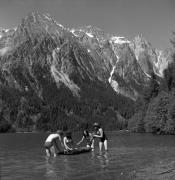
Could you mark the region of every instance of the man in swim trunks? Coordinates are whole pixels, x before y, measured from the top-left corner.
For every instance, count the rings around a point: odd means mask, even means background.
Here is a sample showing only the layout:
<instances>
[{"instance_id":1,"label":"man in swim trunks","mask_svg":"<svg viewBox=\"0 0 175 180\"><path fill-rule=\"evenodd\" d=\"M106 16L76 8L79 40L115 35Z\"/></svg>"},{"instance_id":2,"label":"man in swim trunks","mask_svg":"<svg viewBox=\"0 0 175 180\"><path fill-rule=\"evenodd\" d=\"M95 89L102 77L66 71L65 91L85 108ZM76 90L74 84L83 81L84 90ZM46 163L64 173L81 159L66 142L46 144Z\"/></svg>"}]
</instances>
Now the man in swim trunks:
<instances>
[{"instance_id":1,"label":"man in swim trunks","mask_svg":"<svg viewBox=\"0 0 175 180\"><path fill-rule=\"evenodd\" d=\"M93 125L96 132L96 134L93 134L94 139L95 138L99 138L100 142L99 140L99 149L101 153L102 148L103 144L106 152L107 150L107 137L103 129L103 128L100 127L99 123L94 123L94 125Z\"/></svg>"},{"instance_id":2,"label":"man in swim trunks","mask_svg":"<svg viewBox=\"0 0 175 180\"><path fill-rule=\"evenodd\" d=\"M56 157L56 152L60 152L61 151L60 147L61 145L61 148L64 148L63 139L63 131L59 130L56 133L50 134L47 138L45 142L44 147L46 151L46 155L50 157L50 156L54 155L52 156ZM57 141L58 139L58 143Z\"/></svg>"}]
</instances>

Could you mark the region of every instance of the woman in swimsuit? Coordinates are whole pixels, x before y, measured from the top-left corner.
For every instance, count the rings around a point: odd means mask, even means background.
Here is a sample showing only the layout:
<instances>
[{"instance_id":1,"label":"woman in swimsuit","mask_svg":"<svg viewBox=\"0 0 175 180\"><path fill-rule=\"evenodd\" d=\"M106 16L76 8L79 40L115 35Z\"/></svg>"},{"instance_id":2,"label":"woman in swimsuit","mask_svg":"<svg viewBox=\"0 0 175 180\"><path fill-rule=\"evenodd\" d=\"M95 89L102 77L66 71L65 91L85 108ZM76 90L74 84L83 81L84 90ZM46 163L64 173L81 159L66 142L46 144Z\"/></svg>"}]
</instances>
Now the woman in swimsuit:
<instances>
[{"instance_id":1,"label":"woman in swimsuit","mask_svg":"<svg viewBox=\"0 0 175 180\"><path fill-rule=\"evenodd\" d=\"M100 139L99 144L99 149L101 152L102 148L103 144L106 152L108 150L107 145L107 137L103 129L103 128L100 127L99 123L94 123L94 125L93 125L96 132L97 133L92 136L95 138L99 138Z\"/></svg>"},{"instance_id":2,"label":"woman in swimsuit","mask_svg":"<svg viewBox=\"0 0 175 180\"><path fill-rule=\"evenodd\" d=\"M86 142L86 147L91 148L93 151L94 147L94 140L92 134L90 133L86 130L83 131L83 136L81 140L76 144L79 145L84 141Z\"/></svg>"}]
</instances>

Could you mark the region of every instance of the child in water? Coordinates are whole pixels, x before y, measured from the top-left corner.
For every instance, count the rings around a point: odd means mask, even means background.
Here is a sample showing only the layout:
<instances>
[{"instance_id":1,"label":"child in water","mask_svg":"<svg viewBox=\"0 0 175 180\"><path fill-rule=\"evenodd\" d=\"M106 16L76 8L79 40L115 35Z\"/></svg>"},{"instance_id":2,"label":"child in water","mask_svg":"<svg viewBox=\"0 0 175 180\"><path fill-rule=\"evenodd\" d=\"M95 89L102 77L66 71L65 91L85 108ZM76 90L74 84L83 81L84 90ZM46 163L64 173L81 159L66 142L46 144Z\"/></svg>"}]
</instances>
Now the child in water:
<instances>
[{"instance_id":1,"label":"child in water","mask_svg":"<svg viewBox=\"0 0 175 180\"><path fill-rule=\"evenodd\" d=\"M63 139L63 131L59 130L56 133L50 134L47 138L45 142L44 147L46 151L46 155L50 157L50 156L54 155L52 156L56 157L56 150L57 152L61 151L59 144L60 144L62 148L64 148ZM58 139L58 143L57 141Z\"/></svg>"},{"instance_id":2,"label":"child in water","mask_svg":"<svg viewBox=\"0 0 175 180\"><path fill-rule=\"evenodd\" d=\"M66 151L70 151L74 150L74 146L71 132L67 132L66 135L63 140L65 149Z\"/></svg>"},{"instance_id":3,"label":"child in water","mask_svg":"<svg viewBox=\"0 0 175 180\"><path fill-rule=\"evenodd\" d=\"M86 142L86 147L92 148L93 151L94 147L94 140L92 134L90 133L86 130L83 131L83 136L81 140L76 144L79 145L84 141Z\"/></svg>"}]
</instances>

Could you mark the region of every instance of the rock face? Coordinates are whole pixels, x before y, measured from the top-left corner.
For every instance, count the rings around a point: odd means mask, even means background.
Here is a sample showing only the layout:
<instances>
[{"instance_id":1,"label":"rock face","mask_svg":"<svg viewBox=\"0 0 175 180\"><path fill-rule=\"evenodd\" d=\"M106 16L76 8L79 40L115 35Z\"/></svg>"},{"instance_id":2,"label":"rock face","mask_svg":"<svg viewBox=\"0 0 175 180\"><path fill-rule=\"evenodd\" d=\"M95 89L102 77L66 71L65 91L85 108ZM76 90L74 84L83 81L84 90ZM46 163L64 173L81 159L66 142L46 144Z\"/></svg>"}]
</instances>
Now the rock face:
<instances>
[{"instance_id":1,"label":"rock face","mask_svg":"<svg viewBox=\"0 0 175 180\"><path fill-rule=\"evenodd\" d=\"M133 102L128 99L136 100L149 81L153 72L161 78L163 75L163 71L171 61L171 50L167 50L163 52L154 49L143 37L139 36L130 41L123 37L119 37L115 35L106 34L97 27L89 26L73 29L67 29L60 25L49 14L31 13L23 19L16 29L6 30L0 30L0 88L1 100L5 104L1 111L5 108L10 110L10 116L17 118L18 120L13 120L15 125L18 126L24 122L24 117L28 117L29 124L36 124L29 116L35 115L41 117L41 107L52 107L52 110L57 107L55 118L60 114L66 119L70 116L83 122L92 116L92 120L96 118L96 114L100 113L99 117L103 119L110 108L115 114L112 118L118 117L117 114L119 113L127 118L127 113L123 111L123 106L119 103L125 101L129 104ZM4 95L8 96L9 100L6 99ZM14 96L18 99L13 101ZM102 111L106 105L107 109ZM21 97L26 100L21 101ZM23 104L28 104L28 108ZM87 113L91 114L86 117ZM44 122L48 125L48 121ZM56 124L60 127L60 123Z\"/></svg>"},{"instance_id":2,"label":"rock face","mask_svg":"<svg viewBox=\"0 0 175 180\"><path fill-rule=\"evenodd\" d=\"M107 69L108 75L108 81L113 89L118 93L135 100L139 95L148 83L150 80L152 72L163 79L163 71L172 60L171 53L172 55L172 50L168 49L164 51L160 51L152 47L150 43L146 41L144 37L140 36L135 37L134 39L130 41L123 37L118 36L114 35L106 34L101 30L95 27L87 26L88 27L83 27L76 29L72 29L71 31L88 50L88 52L92 55L94 59L98 59L97 54L101 59L105 60L105 64Z\"/></svg>"}]
</instances>

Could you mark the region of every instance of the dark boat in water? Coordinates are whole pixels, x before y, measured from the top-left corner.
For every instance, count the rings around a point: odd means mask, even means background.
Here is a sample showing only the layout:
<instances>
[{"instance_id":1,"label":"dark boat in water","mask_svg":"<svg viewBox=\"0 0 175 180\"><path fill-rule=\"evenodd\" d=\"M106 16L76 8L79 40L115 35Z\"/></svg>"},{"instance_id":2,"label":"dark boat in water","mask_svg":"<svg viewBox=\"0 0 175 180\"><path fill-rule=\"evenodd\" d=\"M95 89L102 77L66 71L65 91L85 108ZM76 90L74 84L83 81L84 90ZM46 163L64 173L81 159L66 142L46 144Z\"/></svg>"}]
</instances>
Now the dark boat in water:
<instances>
[{"instance_id":1,"label":"dark boat in water","mask_svg":"<svg viewBox=\"0 0 175 180\"><path fill-rule=\"evenodd\" d=\"M87 147L81 147L70 151L64 150L66 151L62 151L58 153L56 154L58 155L75 155L83 153L86 153L91 151L91 148Z\"/></svg>"}]
</instances>

